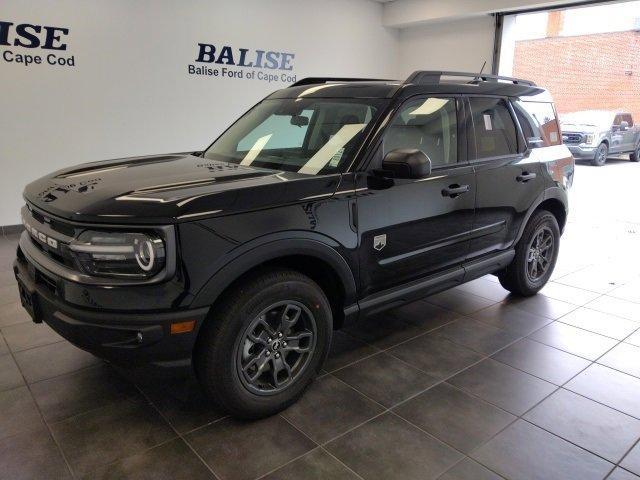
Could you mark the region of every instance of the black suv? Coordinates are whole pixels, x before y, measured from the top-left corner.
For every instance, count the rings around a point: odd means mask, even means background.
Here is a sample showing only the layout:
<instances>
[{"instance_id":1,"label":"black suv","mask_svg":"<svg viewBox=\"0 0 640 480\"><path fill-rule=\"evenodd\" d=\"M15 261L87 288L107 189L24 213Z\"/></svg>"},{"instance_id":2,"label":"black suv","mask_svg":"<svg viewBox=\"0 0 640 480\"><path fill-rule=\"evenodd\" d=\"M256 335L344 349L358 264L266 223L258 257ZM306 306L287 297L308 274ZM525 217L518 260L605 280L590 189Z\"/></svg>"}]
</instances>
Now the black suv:
<instances>
[{"instance_id":1,"label":"black suv","mask_svg":"<svg viewBox=\"0 0 640 480\"><path fill-rule=\"evenodd\" d=\"M574 160L562 142L554 108L548 93L527 80L452 72L418 71L404 82L333 78L308 78L275 92L252 108L202 152L147 156L91 163L55 172L28 185L25 190L24 227L14 267L23 304L36 322L44 321L73 344L122 366L149 364L174 367L192 364L207 393L235 416L254 418L276 413L296 400L322 367L334 331L349 321L412 301L494 272L504 287L518 295L534 295L549 279L558 255L560 236L567 218L567 190L573 179Z\"/></svg>"}]
</instances>

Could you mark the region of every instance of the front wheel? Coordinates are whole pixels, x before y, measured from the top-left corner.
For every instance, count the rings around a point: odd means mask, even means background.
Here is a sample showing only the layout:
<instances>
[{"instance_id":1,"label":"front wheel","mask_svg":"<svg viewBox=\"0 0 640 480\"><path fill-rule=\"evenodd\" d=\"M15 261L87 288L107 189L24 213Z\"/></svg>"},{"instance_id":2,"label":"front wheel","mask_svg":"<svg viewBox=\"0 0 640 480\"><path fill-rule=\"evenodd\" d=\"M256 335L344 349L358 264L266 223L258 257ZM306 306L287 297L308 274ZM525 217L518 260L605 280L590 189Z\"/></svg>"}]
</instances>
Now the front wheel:
<instances>
[{"instance_id":1,"label":"front wheel","mask_svg":"<svg viewBox=\"0 0 640 480\"><path fill-rule=\"evenodd\" d=\"M253 419L275 414L295 402L318 373L327 355L332 333L332 315L330 305L321 288L309 278L297 272L288 270L273 270L252 276L225 295L226 299L212 311L209 319L199 336L194 357L194 364L197 376L209 396L235 417Z\"/></svg>"},{"instance_id":2,"label":"front wheel","mask_svg":"<svg viewBox=\"0 0 640 480\"><path fill-rule=\"evenodd\" d=\"M559 250L560 234L558 224L554 215L545 210L539 210L533 214L526 227L520 240L516 245L515 255L510 265L498 274L499 281L504 288L515 294L526 296L534 295L547 283L554 269Z\"/></svg>"},{"instance_id":3,"label":"front wheel","mask_svg":"<svg viewBox=\"0 0 640 480\"><path fill-rule=\"evenodd\" d=\"M635 151L630 154L630 161L635 162L636 162L640 161L640 144L638 144L638 145L635 150Z\"/></svg>"},{"instance_id":4,"label":"front wheel","mask_svg":"<svg viewBox=\"0 0 640 480\"><path fill-rule=\"evenodd\" d=\"M601 143L596 150L595 155L591 162L595 166L602 166L606 163L608 155L608 147L606 143Z\"/></svg>"}]
</instances>

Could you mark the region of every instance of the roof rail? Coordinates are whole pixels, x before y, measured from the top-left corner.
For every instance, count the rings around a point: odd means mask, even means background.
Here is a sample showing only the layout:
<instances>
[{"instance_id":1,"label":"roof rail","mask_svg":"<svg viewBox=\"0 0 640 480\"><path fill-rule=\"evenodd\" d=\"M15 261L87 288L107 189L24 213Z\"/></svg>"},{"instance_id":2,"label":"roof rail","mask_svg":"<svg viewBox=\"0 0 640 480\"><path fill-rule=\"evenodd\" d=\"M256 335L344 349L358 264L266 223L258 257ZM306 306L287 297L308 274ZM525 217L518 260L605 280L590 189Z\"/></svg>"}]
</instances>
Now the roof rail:
<instances>
[{"instance_id":1,"label":"roof rail","mask_svg":"<svg viewBox=\"0 0 640 480\"><path fill-rule=\"evenodd\" d=\"M296 82L288 87L295 87L313 84L317 84L337 82L343 82L376 81L392 81L394 80L382 79L360 78L336 77L306 77Z\"/></svg>"},{"instance_id":2,"label":"roof rail","mask_svg":"<svg viewBox=\"0 0 640 480\"><path fill-rule=\"evenodd\" d=\"M537 86L533 81L526 80L510 77L487 74L466 72L444 71L414 71L405 81L405 83L420 84L437 84L441 83L441 76L473 78L469 83L472 83L480 81L487 82L497 82L501 80L517 84L532 86Z\"/></svg>"}]
</instances>

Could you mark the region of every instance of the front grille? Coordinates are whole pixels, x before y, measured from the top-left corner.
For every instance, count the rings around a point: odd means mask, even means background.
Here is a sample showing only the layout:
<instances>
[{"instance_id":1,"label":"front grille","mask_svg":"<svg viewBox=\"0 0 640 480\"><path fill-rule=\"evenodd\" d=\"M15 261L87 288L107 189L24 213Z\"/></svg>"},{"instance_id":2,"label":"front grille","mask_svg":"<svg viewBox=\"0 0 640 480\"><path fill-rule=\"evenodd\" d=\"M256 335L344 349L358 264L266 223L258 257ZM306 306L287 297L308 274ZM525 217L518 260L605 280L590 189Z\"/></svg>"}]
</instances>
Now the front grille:
<instances>
[{"instance_id":1,"label":"front grille","mask_svg":"<svg viewBox=\"0 0 640 480\"><path fill-rule=\"evenodd\" d=\"M583 142L583 135L578 133L569 133L563 132L563 142L566 144L579 144Z\"/></svg>"},{"instance_id":2,"label":"front grille","mask_svg":"<svg viewBox=\"0 0 640 480\"><path fill-rule=\"evenodd\" d=\"M22 217L25 228L29 234L31 243L41 252L55 262L68 268L77 270L75 259L71 254L69 247L69 243L75 236L75 230L74 226L58 219L53 219L46 214L29 206L25 206L22 210Z\"/></svg>"}]
</instances>

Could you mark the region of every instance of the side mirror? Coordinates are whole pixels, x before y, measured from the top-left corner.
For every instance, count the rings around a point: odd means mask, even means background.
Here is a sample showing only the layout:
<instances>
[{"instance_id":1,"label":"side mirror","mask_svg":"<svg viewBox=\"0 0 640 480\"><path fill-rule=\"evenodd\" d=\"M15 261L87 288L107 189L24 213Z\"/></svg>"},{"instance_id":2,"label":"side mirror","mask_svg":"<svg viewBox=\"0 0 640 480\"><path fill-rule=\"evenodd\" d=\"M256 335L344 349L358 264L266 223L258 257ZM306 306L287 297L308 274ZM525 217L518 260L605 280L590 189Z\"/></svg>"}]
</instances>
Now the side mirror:
<instances>
[{"instance_id":1,"label":"side mirror","mask_svg":"<svg viewBox=\"0 0 640 480\"><path fill-rule=\"evenodd\" d=\"M622 121L619 126L619 129L620 131L624 131L628 130L629 126L629 123L626 121Z\"/></svg>"},{"instance_id":2,"label":"side mirror","mask_svg":"<svg viewBox=\"0 0 640 480\"><path fill-rule=\"evenodd\" d=\"M418 179L428 177L431 172L431 161L427 155L422 151L417 149L397 149L387 153L383 159L382 165L382 169L391 173L394 178Z\"/></svg>"}]
</instances>

